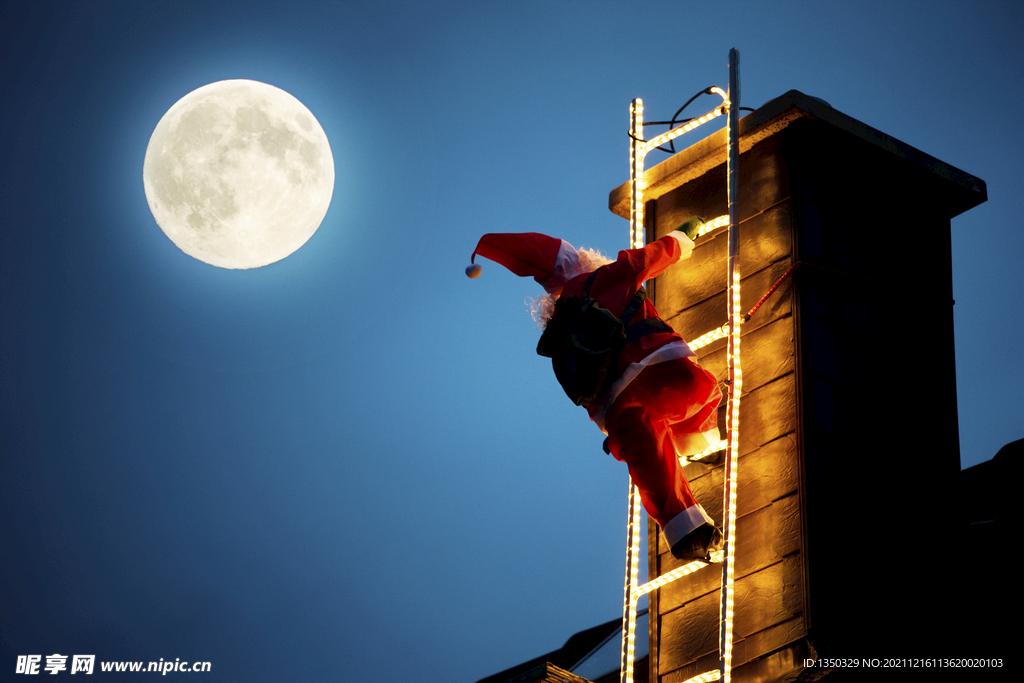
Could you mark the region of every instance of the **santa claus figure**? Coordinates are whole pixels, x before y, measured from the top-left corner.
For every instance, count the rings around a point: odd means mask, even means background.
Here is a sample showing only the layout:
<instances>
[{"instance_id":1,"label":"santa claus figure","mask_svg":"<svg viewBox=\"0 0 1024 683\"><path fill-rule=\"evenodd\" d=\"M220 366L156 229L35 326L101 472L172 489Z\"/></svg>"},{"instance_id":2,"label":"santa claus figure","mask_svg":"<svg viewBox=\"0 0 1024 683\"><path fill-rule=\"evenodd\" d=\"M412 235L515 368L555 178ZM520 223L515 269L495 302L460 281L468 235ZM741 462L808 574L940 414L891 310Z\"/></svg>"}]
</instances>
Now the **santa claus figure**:
<instances>
[{"instance_id":1,"label":"santa claus figure","mask_svg":"<svg viewBox=\"0 0 1024 683\"><path fill-rule=\"evenodd\" d=\"M484 234L473 253L494 260L519 276L532 276L547 293L534 302L534 312L545 332L537 352L552 356L556 374L570 396L587 410L591 418L606 435L605 450L626 465L647 512L659 524L673 555L682 560L708 560L711 552L721 547L721 533L692 493L677 456L694 454L719 441L717 409L722 396L716 378L697 364L695 356L682 337L664 322L642 292L642 283L691 255L695 237L704 220L693 217L672 233L639 249L623 250L613 262L593 250L574 248L569 242L538 233ZM621 333L603 360L589 350L546 353L545 348L561 344L556 335L590 336L590 331L578 329L596 318L603 329L608 319L620 324ZM593 375L590 392L569 387L583 375ZM475 263L467 268L467 276L478 277L482 267ZM578 315L582 303L588 312Z\"/></svg>"}]
</instances>

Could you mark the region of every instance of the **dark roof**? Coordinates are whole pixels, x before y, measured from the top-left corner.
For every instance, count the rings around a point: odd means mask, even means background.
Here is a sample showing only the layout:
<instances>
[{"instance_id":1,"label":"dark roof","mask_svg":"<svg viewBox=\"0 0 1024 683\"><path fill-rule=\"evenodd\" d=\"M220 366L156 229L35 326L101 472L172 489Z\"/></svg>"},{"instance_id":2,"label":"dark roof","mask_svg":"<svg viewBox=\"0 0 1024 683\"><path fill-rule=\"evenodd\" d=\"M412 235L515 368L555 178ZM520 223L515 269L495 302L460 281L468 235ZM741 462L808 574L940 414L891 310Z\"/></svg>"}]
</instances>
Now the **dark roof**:
<instances>
[{"instance_id":1,"label":"dark roof","mask_svg":"<svg viewBox=\"0 0 1024 683\"><path fill-rule=\"evenodd\" d=\"M614 632L619 630L623 619L619 617L605 623L579 632L571 636L561 648L487 677L480 680L476 683L503 683L516 676L550 663L562 669L568 669Z\"/></svg>"}]
</instances>

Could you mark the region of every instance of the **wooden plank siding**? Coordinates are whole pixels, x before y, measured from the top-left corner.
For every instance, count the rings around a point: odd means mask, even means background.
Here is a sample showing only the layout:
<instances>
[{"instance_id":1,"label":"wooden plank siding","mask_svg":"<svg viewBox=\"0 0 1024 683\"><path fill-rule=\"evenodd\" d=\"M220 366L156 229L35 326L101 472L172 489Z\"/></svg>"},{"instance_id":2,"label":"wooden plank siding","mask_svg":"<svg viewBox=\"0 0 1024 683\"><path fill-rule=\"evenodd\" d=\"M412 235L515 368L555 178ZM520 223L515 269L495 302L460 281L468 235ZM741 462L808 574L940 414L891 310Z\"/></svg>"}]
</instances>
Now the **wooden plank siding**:
<instances>
[{"instance_id":1,"label":"wooden plank siding","mask_svg":"<svg viewBox=\"0 0 1024 683\"><path fill-rule=\"evenodd\" d=\"M787 280L742 329L743 396L741 400L736 569L736 608L733 667L737 667L805 635L802 544L799 496L800 471L796 440L797 416L792 283ZM793 264L793 210L776 138L769 138L753 146L741 158L740 246L741 302L747 312ZM664 683L687 678L718 666L720 565L712 565L664 587L651 597L651 681ZM724 324L727 319L727 229L721 229L698 239L692 257L659 277L654 287L656 307L671 325L690 340ZM660 238L692 214L710 218L727 213L724 164L649 203L649 233ZM693 491L712 517L722 522L724 467L693 464L686 467ZM656 525L650 524L650 576L659 576L682 564L671 556ZM722 381L729 377L724 338L698 351L699 362ZM719 423L724 435L725 405L719 410Z\"/></svg>"}]
</instances>

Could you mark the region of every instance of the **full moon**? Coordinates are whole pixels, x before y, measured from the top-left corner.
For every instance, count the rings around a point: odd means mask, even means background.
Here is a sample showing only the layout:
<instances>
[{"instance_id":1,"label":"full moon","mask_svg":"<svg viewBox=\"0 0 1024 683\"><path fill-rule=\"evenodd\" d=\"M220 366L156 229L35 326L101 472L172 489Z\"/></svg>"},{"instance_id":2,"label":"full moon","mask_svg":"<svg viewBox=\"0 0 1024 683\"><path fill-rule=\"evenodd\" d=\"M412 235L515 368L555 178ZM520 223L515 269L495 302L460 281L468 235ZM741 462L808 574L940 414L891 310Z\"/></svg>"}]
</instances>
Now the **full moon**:
<instances>
[{"instance_id":1,"label":"full moon","mask_svg":"<svg viewBox=\"0 0 1024 683\"><path fill-rule=\"evenodd\" d=\"M198 88L177 101L159 121L148 143L143 169L145 195L156 222L177 247L194 258L221 268L244 269L260 267L287 257L305 243L319 227L330 205L334 184L334 163L327 136L311 112L291 94L267 84L249 80L224 80Z\"/></svg>"}]
</instances>

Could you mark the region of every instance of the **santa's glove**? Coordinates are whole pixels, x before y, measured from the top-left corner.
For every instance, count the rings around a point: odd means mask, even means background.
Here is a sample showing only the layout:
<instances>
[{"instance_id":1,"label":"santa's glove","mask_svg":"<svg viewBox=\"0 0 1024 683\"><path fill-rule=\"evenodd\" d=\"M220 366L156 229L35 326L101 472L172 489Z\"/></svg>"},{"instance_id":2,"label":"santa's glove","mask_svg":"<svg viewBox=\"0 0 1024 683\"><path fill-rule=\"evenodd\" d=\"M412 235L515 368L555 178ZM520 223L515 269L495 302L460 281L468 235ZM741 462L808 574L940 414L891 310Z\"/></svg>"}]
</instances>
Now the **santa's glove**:
<instances>
[{"instance_id":1,"label":"santa's glove","mask_svg":"<svg viewBox=\"0 0 1024 683\"><path fill-rule=\"evenodd\" d=\"M692 242L696 238L700 230L705 224L704 219L698 216L693 216L679 226L674 230L685 234Z\"/></svg>"}]
</instances>

